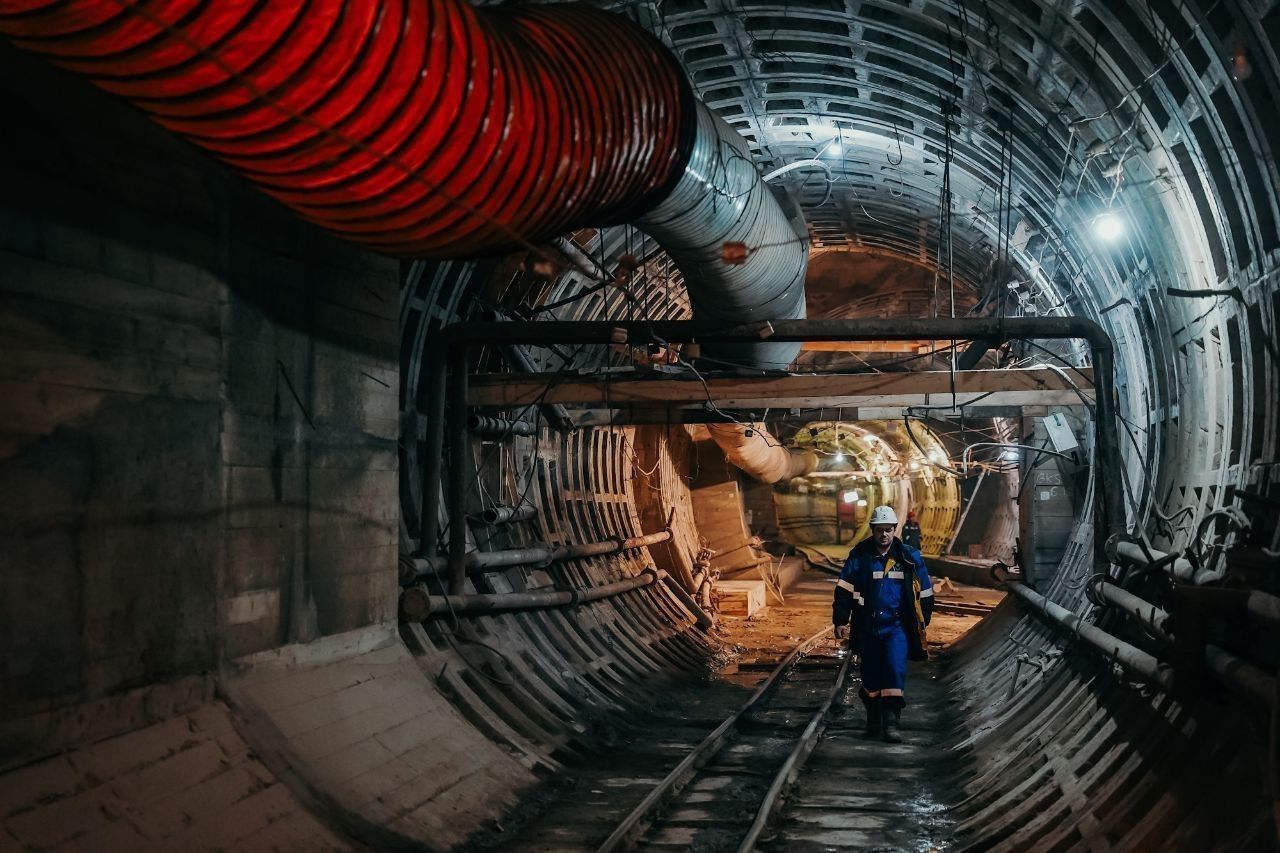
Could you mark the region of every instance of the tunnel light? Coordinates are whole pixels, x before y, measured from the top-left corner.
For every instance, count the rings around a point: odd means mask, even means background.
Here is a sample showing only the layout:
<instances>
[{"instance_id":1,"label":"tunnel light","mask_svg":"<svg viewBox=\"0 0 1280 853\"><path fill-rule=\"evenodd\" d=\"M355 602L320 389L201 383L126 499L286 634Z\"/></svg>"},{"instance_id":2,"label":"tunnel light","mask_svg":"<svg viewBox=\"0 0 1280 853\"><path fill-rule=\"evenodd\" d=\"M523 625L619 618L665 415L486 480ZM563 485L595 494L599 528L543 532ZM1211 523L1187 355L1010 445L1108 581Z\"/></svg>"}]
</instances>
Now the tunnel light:
<instances>
[{"instance_id":1,"label":"tunnel light","mask_svg":"<svg viewBox=\"0 0 1280 853\"><path fill-rule=\"evenodd\" d=\"M1093 224L1096 235L1104 241L1111 242L1119 238L1125 232L1124 224L1120 218L1114 214L1108 212L1102 214L1095 218Z\"/></svg>"},{"instance_id":2,"label":"tunnel light","mask_svg":"<svg viewBox=\"0 0 1280 853\"><path fill-rule=\"evenodd\" d=\"M842 493L842 501L846 504L853 504L858 498L858 494L856 490L848 490Z\"/></svg>"},{"instance_id":3,"label":"tunnel light","mask_svg":"<svg viewBox=\"0 0 1280 853\"><path fill-rule=\"evenodd\" d=\"M928 455L929 460L935 463L941 463L943 460L943 454L937 450L933 450Z\"/></svg>"},{"instance_id":4,"label":"tunnel light","mask_svg":"<svg viewBox=\"0 0 1280 853\"><path fill-rule=\"evenodd\" d=\"M837 451L834 457L834 461L837 463L843 463L845 460L845 456L843 452Z\"/></svg>"},{"instance_id":5,"label":"tunnel light","mask_svg":"<svg viewBox=\"0 0 1280 853\"><path fill-rule=\"evenodd\" d=\"M838 138L828 145L824 151L824 154L828 156L839 156L841 152L841 144Z\"/></svg>"},{"instance_id":6,"label":"tunnel light","mask_svg":"<svg viewBox=\"0 0 1280 853\"><path fill-rule=\"evenodd\" d=\"M918 470L919 466L919 462L912 460L909 464L909 468L913 471Z\"/></svg>"}]
</instances>

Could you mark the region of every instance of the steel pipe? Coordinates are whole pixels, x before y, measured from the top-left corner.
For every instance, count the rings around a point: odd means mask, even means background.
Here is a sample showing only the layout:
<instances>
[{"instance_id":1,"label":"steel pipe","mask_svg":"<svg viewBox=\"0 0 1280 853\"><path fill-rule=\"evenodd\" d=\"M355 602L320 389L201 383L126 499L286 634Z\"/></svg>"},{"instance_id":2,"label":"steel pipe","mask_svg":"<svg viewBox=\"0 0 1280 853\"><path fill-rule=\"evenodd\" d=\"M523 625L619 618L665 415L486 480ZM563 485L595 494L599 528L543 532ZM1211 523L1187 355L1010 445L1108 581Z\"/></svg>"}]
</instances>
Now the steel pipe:
<instances>
[{"instance_id":1,"label":"steel pipe","mask_svg":"<svg viewBox=\"0 0 1280 853\"><path fill-rule=\"evenodd\" d=\"M466 555L465 567L466 571L487 571L525 565L543 565L548 563L617 553L669 541L672 535L669 529L655 533L622 539L618 538L575 545L537 545L524 548L485 552L474 551ZM441 568L439 559L419 558L415 563L418 579L439 574ZM452 564L446 563L446 572Z\"/></svg>"},{"instance_id":2,"label":"steel pipe","mask_svg":"<svg viewBox=\"0 0 1280 853\"><path fill-rule=\"evenodd\" d=\"M539 372L524 347L513 343L499 343L498 347L508 364L520 372L528 374L535 374ZM543 414L556 430L563 432L573 432L576 428L576 424L566 408L562 405L554 403L543 403L540 407ZM509 319L499 311L490 311L486 313L491 322L505 322Z\"/></svg>"},{"instance_id":3,"label":"steel pipe","mask_svg":"<svg viewBox=\"0 0 1280 853\"><path fill-rule=\"evenodd\" d=\"M658 242L683 275L694 318L710 325L729 326L744 323L802 319L806 313L804 286L808 255L808 235L799 210L789 198L766 184L759 173L745 138L700 102L696 107L696 131L684 174L668 197L634 223ZM702 357L725 361L749 368L788 368L800 350L799 344L759 335L745 343L718 342L702 347Z\"/></svg>"},{"instance_id":4,"label":"steel pipe","mask_svg":"<svg viewBox=\"0 0 1280 853\"><path fill-rule=\"evenodd\" d=\"M515 507L503 505L491 507L483 511L480 517L486 523L492 525L504 524L531 519L536 513L535 507L528 502Z\"/></svg>"},{"instance_id":5,"label":"steel pipe","mask_svg":"<svg viewBox=\"0 0 1280 853\"><path fill-rule=\"evenodd\" d=\"M1152 549L1144 549L1140 544L1115 536L1107 543L1108 553L1116 562L1145 567L1160 561L1164 570L1178 579L1198 585L1212 584L1225 579L1225 570L1215 572L1196 568L1195 564L1183 557L1169 559L1170 554ZM1239 599L1240 607L1246 612L1274 625L1280 625L1280 597L1258 590L1230 590L1229 594Z\"/></svg>"},{"instance_id":6,"label":"steel pipe","mask_svg":"<svg viewBox=\"0 0 1280 853\"><path fill-rule=\"evenodd\" d=\"M630 578L599 586L572 589L493 594L452 594L435 597L418 585L401 593L401 613L411 621L418 621L445 614L469 615L578 605L612 597L652 584L667 574L663 571L647 567L639 574Z\"/></svg>"},{"instance_id":7,"label":"steel pipe","mask_svg":"<svg viewBox=\"0 0 1280 853\"><path fill-rule=\"evenodd\" d=\"M1157 638L1166 643L1173 643L1173 638L1168 631L1169 614L1164 610L1138 596L1103 578L1098 578L1092 586L1092 590L1099 599L1133 617L1149 629Z\"/></svg>"},{"instance_id":8,"label":"steel pipe","mask_svg":"<svg viewBox=\"0 0 1280 853\"><path fill-rule=\"evenodd\" d=\"M1080 637L1108 658L1117 662L1147 682L1166 691L1171 690L1173 679L1172 670L1148 653L1115 637L1036 592L1022 582L1009 580L1008 585L1016 595L1039 613L1063 629Z\"/></svg>"},{"instance_id":9,"label":"steel pipe","mask_svg":"<svg viewBox=\"0 0 1280 853\"><path fill-rule=\"evenodd\" d=\"M1191 561L1181 556L1170 559L1171 555L1154 549L1144 549L1139 543L1125 539L1123 534L1109 538L1107 545L1107 553L1114 562L1146 567L1155 562L1161 562L1164 570L1178 579L1197 584L1211 583L1222 578L1222 574L1197 568Z\"/></svg>"},{"instance_id":10,"label":"steel pipe","mask_svg":"<svg viewBox=\"0 0 1280 853\"><path fill-rule=\"evenodd\" d=\"M537 434L537 428L534 423L523 420L512 420L503 418L471 414L467 419L467 428L470 433L479 437L504 439L513 435L532 436Z\"/></svg>"},{"instance_id":11,"label":"steel pipe","mask_svg":"<svg viewBox=\"0 0 1280 853\"><path fill-rule=\"evenodd\" d=\"M694 617L697 625L704 630L708 630L715 625L714 619L709 615L710 605L697 600L686 590L680 584L676 579L668 576L664 579L668 589Z\"/></svg>"},{"instance_id":12,"label":"steel pipe","mask_svg":"<svg viewBox=\"0 0 1280 853\"><path fill-rule=\"evenodd\" d=\"M1276 679L1258 667L1216 646L1211 644L1205 646L1205 658L1209 668L1224 684L1266 706L1271 706L1276 700Z\"/></svg>"}]
</instances>

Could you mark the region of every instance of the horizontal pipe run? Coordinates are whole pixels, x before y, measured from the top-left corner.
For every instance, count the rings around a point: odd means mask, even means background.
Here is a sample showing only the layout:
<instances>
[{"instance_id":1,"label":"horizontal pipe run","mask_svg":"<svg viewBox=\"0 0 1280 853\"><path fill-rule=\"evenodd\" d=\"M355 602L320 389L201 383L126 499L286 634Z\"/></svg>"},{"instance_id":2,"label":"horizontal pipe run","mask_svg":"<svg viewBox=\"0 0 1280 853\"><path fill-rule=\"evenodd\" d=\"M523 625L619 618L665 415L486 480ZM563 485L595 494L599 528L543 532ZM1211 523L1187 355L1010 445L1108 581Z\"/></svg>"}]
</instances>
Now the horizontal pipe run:
<instances>
[{"instance_id":1,"label":"horizontal pipe run","mask_svg":"<svg viewBox=\"0 0 1280 853\"><path fill-rule=\"evenodd\" d=\"M467 428L470 433L482 438L494 438L503 439L513 435L526 436L536 435L538 429L534 423L523 420L511 420L503 418L473 414L467 417Z\"/></svg>"},{"instance_id":2,"label":"horizontal pipe run","mask_svg":"<svg viewBox=\"0 0 1280 853\"><path fill-rule=\"evenodd\" d=\"M1046 617L1060 627L1079 636L1108 658L1116 661L1143 679L1167 692L1171 689L1173 676L1170 668L1146 652L1111 635L1031 589L1021 582L1009 581L1009 588L1041 615Z\"/></svg>"},{"instance_id":3,"label":"horizontal pipe run","mask_svg":"<svg viewBox=\"0 0 1280 853\"><path fill-rule=\"evenodd\" d=\"M1165 561L1170 555L1154 549L1144 549L1140 543L1115 539L1108 545L1109 555L1116 561L1135 566L1146 567L1155 562ZM1164 563L1164 570L1178 579L1199 584L1219 579L1221 575L1203 570L1197 571L1193 563L1184 557L1176 557L1172 561Z\"/></svg>"},{"instance_id":4,"label":"horizontal pipe run","mask_svg":"<svg viewBox=\"0 0 1280 853\"><path fill-rule=\"evenodd\" d=\"M526 565L538 565L572 559L606 555L656 544L670 540L672 532L665 530L660 532L625 539L619 538L577 545L541 546L488 552L472 551L466 558L466 569L474 571L484 571ZM421 558L414 561L420 578L434 576L444 569L439 560Z\"/></svg>"},{"instance_id":5,"label":"horizontal pipe run","mask_svg":"<svg viewBox=\"0 0 1280 853\"><path fill-rule=\"evenodd\" d=\"M1107 604L1123 611L1136 619L1151 631L1157 638L1166 643L1172 643L1173 639L1167 629L1169 617L1167 612L1142 598L1131 593L1113 583L1100 579L1093 584L1094 594Z\"/></svg>"},{"instance_id":6,"label":"horizontal pipe run","mask_svg":"<svg viewBox=\"0 0 1280 853\"><path fill-rule=\"evenodd\" d=\"M1172 671L1152 656L1112 636L1018 582L1008 584L1017 595L1060 626L1079 635L1100 651L1163 690L1169 691L1172 679ZM1276 679L1258 667L1212 644L1205 646L1205 659L1209 668L1227 688L1269 706L1276 701ZM1164 631L1168 614L1108 583L1098 592L1127 611L1136 601L1143 607L1140 616L1146 624L1161 631L1164 637L1168 636ZM1106 587L1111 587L1110 593L1123 593L1114 597L1107 594ZM1156 614L1148 621L1147 614Z\"/></svg>"},{"instance_id":7,"label":"horizontal pipe run","mask_svg":"<svg viewBox=\"0 0 1280 853\"><path fill-rule=\"evenodd\" d=\"M1055 339L1080 338L1101 349L1112 350L1111 340L1099 324L1083 317L1025 317L1017 318L921 318L805 320L771 320L769 340L778 342L892 340L965 340L983 336L1001 342L1014 339ZM763 324L727 325L683 320L659 321L535 321L525 322L477 321L448 325L440 332L452 342L483 344L514 344L537 345L611 343L615 329L625 329L631 342L649 341L656 336L668 342L712 341L734 343L759 342Z\"/></svg>"},{"instance_id":8,"label":"horizontal pipe run","mask_svg":"<svg viewBox=\"0 0 1280 853\"><path fill-rule=\"evenodd\" d=\"M627 579L599 586L574 589L492 594L452 594L444 596L432 596L419 586L403 591L401 598L401 610L407 620L418 621L446 614L467 615L572 606L613 597L654 583L665 575L664 571L647 568L642 573Z\"/></svg>"},{"instance_id":9,"label":"horizontal pipe run","mask_svg":"<svg viewBox=\"0 0 1280 853\"><path fill-rule=\"evenodd\" d=\"M1205 658L1210 670L1226 685L1268 707L1276 701L1276 679L1258 667L1212 644L1205 646Z\"/></svg>"},{"instance_id":10,"label":"horizontal pipe run","mask_svg":"<svg viewBox=\"0 0 1280 853\"><path fill-rule=\"evenodd\" d=\"M1248 613L1274 625L1280 625L1280 597L1259 590L1233 591L1241 598L1243 609ZM1113 559L1132 565L1147 566L1154 562L1164 560L1170 555L1153 549L1143 549L1139 543L1117 540L1108 545ZM1222 580L1226 573L1206 570L1197 570L1192 562L1182 557L1176 557L1162 567L1176 578L1198 585L1210 584Z\"/></svg>"},{"instance_id":11,"label":"horizontal pipe run","mask_svg":"<svg viewBox=\"0 0 1280 853\"><path fill-rule=\"evenodd\" d=\"M491 507L483 511L480 515L481 520L487 524L493 525L510 523L520 521L528 520L534 517L537 512L532 504L526 503L516 507L505 505Z\"/></svg>"}]
</instances>

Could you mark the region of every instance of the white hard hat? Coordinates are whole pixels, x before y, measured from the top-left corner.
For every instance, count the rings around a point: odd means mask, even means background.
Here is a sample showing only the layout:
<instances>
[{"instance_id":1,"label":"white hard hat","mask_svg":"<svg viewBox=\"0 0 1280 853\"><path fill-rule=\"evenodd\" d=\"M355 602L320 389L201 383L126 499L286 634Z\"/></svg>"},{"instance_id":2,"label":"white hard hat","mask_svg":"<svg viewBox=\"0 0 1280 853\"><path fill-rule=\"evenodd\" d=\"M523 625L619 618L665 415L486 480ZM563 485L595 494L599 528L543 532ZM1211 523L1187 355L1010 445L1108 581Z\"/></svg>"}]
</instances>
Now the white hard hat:
<instances>
[{"instance_id":1,"label":"white hard hat","mask_svg":"<svg viewBox=\"0 0 1280 853\"><path fill-rule=\"evenodd\" d=\"M898 519L892 507L885 505L875 507L870 518L869 525L873 526L885 524L890 524L897 525Z\"/></svg>"}]
</instances>

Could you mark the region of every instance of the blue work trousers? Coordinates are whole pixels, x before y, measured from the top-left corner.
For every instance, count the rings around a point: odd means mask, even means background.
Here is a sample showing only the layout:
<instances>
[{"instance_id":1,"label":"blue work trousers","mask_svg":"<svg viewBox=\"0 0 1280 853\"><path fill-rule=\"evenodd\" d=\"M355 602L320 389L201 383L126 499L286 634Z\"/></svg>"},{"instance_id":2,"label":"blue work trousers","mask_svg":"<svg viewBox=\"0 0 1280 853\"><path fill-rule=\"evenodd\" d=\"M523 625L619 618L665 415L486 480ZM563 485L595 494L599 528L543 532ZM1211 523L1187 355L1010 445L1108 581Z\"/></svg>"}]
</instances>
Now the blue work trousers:
<instances>
[{"instance_id":1,"label":"blue work trousers","mask_svg":"<svg viewBox=\"0 0 1280 853\"><path fill-rule=\"evenodd\" d=\"M908 648L906 633L899 620L875 624L868 634L864 634L860 646L862 688L861 695L865 701L879 699L881 705L888 707L901 707L905 705L904 692Z\"/></svg>"}]
</instances>

